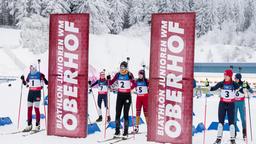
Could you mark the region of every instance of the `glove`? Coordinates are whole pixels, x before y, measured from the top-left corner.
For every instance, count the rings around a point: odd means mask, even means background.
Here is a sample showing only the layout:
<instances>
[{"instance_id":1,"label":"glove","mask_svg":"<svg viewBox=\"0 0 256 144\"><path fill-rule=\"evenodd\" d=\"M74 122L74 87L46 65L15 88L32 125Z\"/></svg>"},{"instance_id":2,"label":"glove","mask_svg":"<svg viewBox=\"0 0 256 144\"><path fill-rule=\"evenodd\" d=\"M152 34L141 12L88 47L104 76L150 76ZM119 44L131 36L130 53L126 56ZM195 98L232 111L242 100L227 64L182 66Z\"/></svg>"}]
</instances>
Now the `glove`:
<instances>
[{"instance_id":1,"label":"glove","mask_svg":"<svg viewBox=\"0 0 256 144\"><path fill-rule=\"evenodd\" d=\"M107 80L110 80L111 78L111 76L109 75L107 75Z\"/></svg>"},{"instance_id":2,"label":"glove","mask_svg":"<svg viewBox=\"0 0 256 144\"><path fill-rule=\"evenodd\" d=\"M205 81L205 86L208 87L209 87L209 81Z\"/></svg>"},{"instance_id":3,"label":"glove","mask_svg":"<svg viewBox=\"0 0 256 144\"><path fill-rule=\"evenodd\" d=\"M20 78L20 79L24 81L25 79L23 74Z\"/></svg>"},{"instance_id":4,"label":"glove","mask_svg":"<svg viewBox=\"0 0 256 144\"><path fill-rule=\"evenodd\" d=\"M242 84L243 88L248 88L248 82L244 81L246 82L243 82L243 86Z\"/></svg>"},{"instance_id":5,"label":"glove","mask_svg":"<svg viewBox=\"0 0 256 144\"><path fill-rule=\"evenodd\" d=\"M88 84L91 85L91 81L89 79Z\"/></svg>"},{"instance_id":6,"label":"glove","mask_svg":"<svg viewBox=\"0 0 256 144\"><path fill-rule=\"evenodd\" d=\"M48 82L45 78L44 83L45 81L45 85L48 85Z\"/></svg>"},{"instance_id":7,"label":"glove","mask_svg":"<svg viewBox=\"0 0 256 144\"><path fill-rule=\"evenodd\" d=\"M130 73L129 75L129 78L130 80L134 78L133 77Z\"/></svg>"}]
</instances>

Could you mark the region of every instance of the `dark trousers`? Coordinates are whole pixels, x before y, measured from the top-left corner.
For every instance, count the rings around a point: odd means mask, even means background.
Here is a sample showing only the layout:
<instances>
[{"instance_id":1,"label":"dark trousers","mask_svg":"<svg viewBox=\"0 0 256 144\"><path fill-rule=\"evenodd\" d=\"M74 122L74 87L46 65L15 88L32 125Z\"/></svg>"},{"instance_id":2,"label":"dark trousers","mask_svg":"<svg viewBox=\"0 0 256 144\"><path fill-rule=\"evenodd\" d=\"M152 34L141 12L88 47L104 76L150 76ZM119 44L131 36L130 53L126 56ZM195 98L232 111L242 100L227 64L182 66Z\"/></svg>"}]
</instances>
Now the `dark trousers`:
<instances>
[{"instance_id":1,"label":"dark trousers","mask_svg":"<svg viewBox=\"0 0 256 144\"><path fill-rule=\"evenodd\" d=\"M104 100L104 105L107 109L108 107L107 102L108 102L107 98L107 94L99 94L98 97L98 102L97 100L98 104L97 102L99 108L101 109L102 100L103 102Z\"/></svg>"},{"instance_id":2,"label":"dark trousers","mask_svg":"<svg viewBox=\"0 0 256 144\"><path fill-rule=\"evenodd\" d=\"M128 120L129 112L131 101L131 94L129 93L122 93L118 92L117 96L116 105L116 115L115 119L116 123L116 131L120 131L120 119L122 108L124 107L123 111L124 119L124 131L128 132L128 124L129 126Z\"/></svg>"},{"instance_id":3,"label":"dark trousers","mask_svg":"<svg viewBox=\"0 0 256 144\"><path fill-rule=\"evenodd\" d=\"M32 125L32 115L33 105L34 103L34 108L36 116L36 126L40 125L40 108L39 110L40 106L41 94L41 90L35 90L37 91L29 90L27 101L28 101L27 117L27 121L28 125Z\"/></svg>"},{"instance_id":4,"label":"dark trousers","mask_svg":"<svg viewBox=\"0 0 256 144\"><path fill-rule=\"evenodd\" d=\"M219 123L221 123L224 127L224 124L226 113L228 117L228 121L229 125L234 124L235 108L235 103L233 102L229 103L225 102L220 102L219 105L218 111L218 115Z\"/></svg>"}]
</instances>

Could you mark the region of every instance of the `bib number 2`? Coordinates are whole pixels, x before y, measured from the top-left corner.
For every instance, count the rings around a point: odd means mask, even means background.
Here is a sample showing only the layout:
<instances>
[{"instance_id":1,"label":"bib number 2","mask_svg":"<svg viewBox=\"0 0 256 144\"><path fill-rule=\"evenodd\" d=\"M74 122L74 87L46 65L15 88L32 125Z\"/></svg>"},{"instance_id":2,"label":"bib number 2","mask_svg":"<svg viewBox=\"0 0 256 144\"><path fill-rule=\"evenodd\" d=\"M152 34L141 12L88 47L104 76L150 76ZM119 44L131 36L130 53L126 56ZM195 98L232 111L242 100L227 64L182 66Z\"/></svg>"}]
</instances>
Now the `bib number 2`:
<instances>
[{"instance_id":1,"label":"bib number 2","mask_svg":"<svg viewBox=\"0 0 256 144\"><path fill-rule=\"evenodd\" d=\"M124 88L124 82L122 81L119 83L121 84L121 88Z\"/></svg>"}]
</instances>

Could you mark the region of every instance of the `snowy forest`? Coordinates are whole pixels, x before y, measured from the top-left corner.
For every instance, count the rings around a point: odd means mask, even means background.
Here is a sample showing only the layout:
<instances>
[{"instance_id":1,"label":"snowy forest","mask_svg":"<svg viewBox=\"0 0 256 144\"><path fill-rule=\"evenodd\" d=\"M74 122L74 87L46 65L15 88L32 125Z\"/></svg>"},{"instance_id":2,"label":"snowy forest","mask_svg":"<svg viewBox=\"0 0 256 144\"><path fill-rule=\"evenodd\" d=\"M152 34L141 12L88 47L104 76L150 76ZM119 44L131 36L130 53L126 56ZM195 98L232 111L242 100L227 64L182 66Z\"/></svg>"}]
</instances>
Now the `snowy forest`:
<instances>
[{"instance_id":1,"label":"snowy forest","mask_svg":"<svg viewBox=\"0 0 256 144\"><path fill-rule=\"evenodd\" d=\"M56 13L90 13L90 34L118 34L126 29L133 27L139 27L143 26L150 27L151 21L151 13L178 12L188 12L193 11L197 13L196 22L196 36L199 38L208 34L213 39L219 40L222 44L230 44L248 47L256 47L256 0L0 0L0 26L11 26L22 30L23 41L25 41L32 37L38 37L42 40L47 40L48 36L48 21L49 14ZM34 47L47 47L43 42L42 45L36 46ZM35 32L37 36L30 36Z\"/></svg>"}]
</instances>

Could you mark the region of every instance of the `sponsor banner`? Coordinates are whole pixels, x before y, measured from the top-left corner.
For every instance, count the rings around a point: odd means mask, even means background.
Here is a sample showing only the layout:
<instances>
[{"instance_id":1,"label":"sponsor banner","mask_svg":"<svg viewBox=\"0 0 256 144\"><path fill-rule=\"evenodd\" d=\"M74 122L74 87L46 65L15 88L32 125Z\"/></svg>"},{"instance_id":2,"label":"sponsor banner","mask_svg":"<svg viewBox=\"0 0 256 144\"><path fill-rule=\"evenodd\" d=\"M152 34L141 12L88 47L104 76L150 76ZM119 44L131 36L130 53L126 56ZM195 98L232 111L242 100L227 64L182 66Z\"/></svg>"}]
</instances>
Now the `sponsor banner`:
<instances>
[{"instance_id":1,"label":"sponsor banner","mask_svg":"<svg viewBox=\"0 0 256 144\"><path fill-rule=\"evenodd\" d=\"M195 13L164 13L162 14L152 14L151 41L150 65L149 102L149 112L153 115L149 115L148 134L148 141L152 141L176 144L192 144L192 121L193 99L193 80L194 58L195 23Z\"/></svg>"},{"instance_id":2,"label":"sponsor banner","mask_svg":"<svg viewBox=\"0 0 256 144\"><path fill-rule=\"evenodd\" d=\"M48 91L49 95L48 116L48 123L47 134L52 135L83 138L87 136L87 109L88 105L87 103L88 87L87 83L88 79L88 61L89 27L89 14L54 14L50 16L49 50L49 82Z\"/></svg>"}]
</instances>

